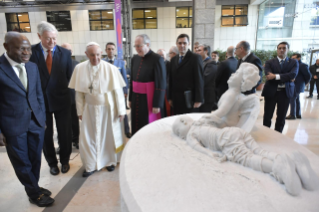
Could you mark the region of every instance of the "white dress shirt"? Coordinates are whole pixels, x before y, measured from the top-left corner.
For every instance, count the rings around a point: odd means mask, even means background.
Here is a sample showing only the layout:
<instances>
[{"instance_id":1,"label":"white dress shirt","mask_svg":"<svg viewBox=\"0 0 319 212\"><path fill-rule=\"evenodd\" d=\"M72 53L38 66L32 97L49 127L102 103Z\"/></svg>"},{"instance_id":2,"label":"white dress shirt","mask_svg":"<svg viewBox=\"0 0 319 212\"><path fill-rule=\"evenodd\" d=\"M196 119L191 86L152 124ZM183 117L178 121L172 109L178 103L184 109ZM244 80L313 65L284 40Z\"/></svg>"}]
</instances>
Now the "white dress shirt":
<instances>
[{"instance_id":1,"label":"white dress shirt","mask_svg":"<svg viewBox=\"0 0 319 212\"><path fill-rule=\"evenodd\" d=\"M247 55L245 55L242 59L242 61L243 63L250 54L250 50Z\"/></svg>"},{"instance_id":2,"label":"white dress shirt","mask_svg":"<svg viewBox=\"0 0 319 212\"><path fill-rule=\"evenodd\" d=\"M6 54L4 54L6 58L12 67L18 78L19 78L20 73L18 67L17 69L16 65L22 65L24 70L25 71L26 71L25 67L25 63L21 63L21 64L14 61L8 56L6 52L4 53Z\"/></svg>"},{"instance_id":3,"label":"white dress shirt","mask_svg":"<svg viewBox=\"0 0 319 212\"><path fill-rule=\"evenodd\" d=\"M43 45L41 41L41 45L44 52L44 56L45 62L48 54L47 50L48 51L48 49L46 49ZM53 50L54 49L51 49L51 55ZM53 55L52 56L53 58Z\"/></svg>"}]
</instances>

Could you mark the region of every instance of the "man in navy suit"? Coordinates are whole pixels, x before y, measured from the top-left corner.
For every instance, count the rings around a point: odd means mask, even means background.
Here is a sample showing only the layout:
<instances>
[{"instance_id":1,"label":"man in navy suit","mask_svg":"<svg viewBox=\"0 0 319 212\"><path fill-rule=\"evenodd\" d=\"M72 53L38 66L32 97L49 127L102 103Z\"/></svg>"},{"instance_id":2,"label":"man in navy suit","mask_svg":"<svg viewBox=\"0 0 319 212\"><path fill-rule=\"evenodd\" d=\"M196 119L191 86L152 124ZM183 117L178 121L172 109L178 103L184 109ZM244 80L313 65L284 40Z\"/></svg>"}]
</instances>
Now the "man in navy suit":
<instances>
[{"instance_id":1,"label":"man in navy suit","mask_svg":"<svg viewBox=\"0 0 319 212\"><path fill-rule=\"evenodd\" d=\"M293 54L291 58L297 60L299 64L299 67L298 74L294 81L295 85L296 96L290 99L290 115L285 118L288 119L296 119L296 117L300 119L301 119L300 100L299 95L304 92L305 84L308 84L311 78L311 74L310 72L307 64L301 62L301 54L296 53L294 54Z\"/></svg>"},{"instance_id":2,"label":"man in navy suit","mask_svg":"<svg viewBox=\"0 0 319 212\"><path fill-rule=\"evenodd\" d=\"M112 64L117 67L121 74L127 86L123 88L125 99L127 98L128 88L127 89L128 83L127 77L126 73L125 64L123 60L116 59L115 56L115 51L116 53L115 46L116 48L115 43L111 42L109 42L106 44L106 48L105 50L107 54L107 57L103 59L103 60ZM126 136L129 138L131 137L130 128L129 129L128 118L126 114L124 117L124 127ZM126 105L126 102L123 103Z\"/></svg>"},{"instance_id":3,"label":"man in navy suit","mask_svg":"<svg viewBox=\"0 0 319 212\"><path fill-rule=\"evenodd\" d=\"M43 148L44 154L50 168L50 173L53 175L57 175L60 171L57 165L58 161L56 155L53 139L53 114L55 118L60 149L59 153L60 157L60 162L62 165L61 172L64 173L68 172L70 168L69 161L72 149L72 137L71 114L71 95L68 86L72 73L72 65L71 52L68 50L56 45L57 35L57 30L52 24L42 21L38 26L38 35L41 41L40 43L32 46L32 50L33 54L29 60L37 64L39 70L44 98L46 109L46 123L47 127L45 132L45 136Z\"/></svg>"},{"instance_id":4,"label":"man in navy suit","mask_svg":"<svg viewBox=\"0 0 319 212\"><path fill-rule=\"evenodd\" d=\"M286 42L280 42L277 47L277 57L270 60L266 61L265 68L266 82L262 94L265 100L264 109L263 125L269 127L271 126L271 121L276 106L277 104L277 115L275 127L275 130L282 133L285 123L285 119L288 109L290 100L295 94L295 85L293 81L296 77L298 73L299 64L296 60L287 58L287 54L289 50L289 44Z\"/></svg>"},{"instance_id":5,"label":"man in navy suit","mask_svg":"<svg viewBox=\"0 0 319 212\"><path fill-rule=\"evenodd\" d=\"M4 48L6 49L6 53L0 57L0 132L5 136L7 153L17 176L21 183L25 186L25 190L29 198L30 202L41 207L50 206L55 200L50 198L51 192L45 188L40 188L38 184L40 175L41 159L45 127L45 106L41 87L41 83L37 66L29 60L32 53L30 43L26 37L16 32L8 32L5 36Z\"/></svg>"}]
</instances>

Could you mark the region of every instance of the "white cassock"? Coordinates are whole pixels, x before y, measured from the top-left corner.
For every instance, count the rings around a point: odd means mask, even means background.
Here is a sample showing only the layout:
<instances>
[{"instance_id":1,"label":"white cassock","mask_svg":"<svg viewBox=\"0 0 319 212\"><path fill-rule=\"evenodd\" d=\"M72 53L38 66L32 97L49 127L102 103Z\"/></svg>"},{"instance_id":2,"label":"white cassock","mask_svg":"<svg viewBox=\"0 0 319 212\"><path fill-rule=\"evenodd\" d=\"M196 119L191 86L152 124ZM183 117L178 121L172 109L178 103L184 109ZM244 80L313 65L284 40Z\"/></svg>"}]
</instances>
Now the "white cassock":
<instances>
[{"instance_id":1,"label":"white cassock","mask_svg":"<svg viewBox=\"0 0 319 212\"><path fill-rule=\"evenodd\" d=\"M82 121L81 125L79 146L81 158L84 166L87 172L101 169L106 166L116 165L120 161L121 153L124 147L123 125L119 119L119 115L125 115L126 111L123 90L126 85L118 69L113 65L101 60L97 66L92 66L89 60L78 64L75 68L68 87L76 90L76 100L77 112L79 116L82 115Z\"/></svg>"}]
</instances>

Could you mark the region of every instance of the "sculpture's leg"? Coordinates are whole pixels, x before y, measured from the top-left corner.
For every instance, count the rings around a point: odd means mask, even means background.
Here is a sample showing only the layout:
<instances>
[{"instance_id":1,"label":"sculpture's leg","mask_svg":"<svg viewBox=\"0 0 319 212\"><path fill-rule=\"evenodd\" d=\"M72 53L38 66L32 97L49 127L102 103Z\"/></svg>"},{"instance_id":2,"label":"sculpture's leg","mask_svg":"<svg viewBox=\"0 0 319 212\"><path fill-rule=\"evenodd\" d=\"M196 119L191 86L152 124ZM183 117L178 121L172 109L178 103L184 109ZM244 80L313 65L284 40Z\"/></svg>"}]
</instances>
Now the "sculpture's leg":
<instances>
[{"instance_id":1,"label":"sculpture's leg","mask_svg":"<svg viewBox=\"0 0 319 212\"><path fill-rule=\"evenodd\" d=\"M302 188L300 180L298 175L296 172L296 167L293 161L285 154L280 154L274 161L271 174L275 179L281 183L285 184L286 190L290 195L296 196L300 194Z\"/></svg>"},{"instance_id":2,"label":"sculpture's leg","mask_svg":"<svg viewBox=\"0 0 319 212\"><path fill-rule=\"evenodd\" d=\"M269 159L269 160L274 161L275 159L278 155L278 153L272 152L261 148L257 143L252 137L250 134L246 133L245 132L244 138L244 142L247 148L252 150L254 154L262 156Z\"/></svg>"},{"instance_id":3,"label":"sculpture's leg","mask_svg":"<svg viewBox=\"0 0 319 212\"><path fill-rule=\"evenodd\" d=\"M297 174L299 175L301 181L304 188L311 191L319 189L319 178L312 168L308 159L305 155L298 151L294 152L291 154L293 161L295 162Z\"/></svg>"}]
</instances>

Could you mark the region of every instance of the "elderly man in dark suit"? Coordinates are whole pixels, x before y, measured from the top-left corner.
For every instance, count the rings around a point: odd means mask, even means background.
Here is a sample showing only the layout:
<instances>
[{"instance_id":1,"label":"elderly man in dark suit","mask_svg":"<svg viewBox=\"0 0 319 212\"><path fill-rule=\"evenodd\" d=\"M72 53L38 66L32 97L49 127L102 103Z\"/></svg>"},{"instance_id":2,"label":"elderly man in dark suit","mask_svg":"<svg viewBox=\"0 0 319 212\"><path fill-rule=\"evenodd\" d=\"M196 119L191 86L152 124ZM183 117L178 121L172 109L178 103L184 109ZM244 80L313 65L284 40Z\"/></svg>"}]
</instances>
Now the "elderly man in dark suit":
<instances>
[{"instance_id":1,"label":"elderly man in dark suit","mask_svg":"<svg viewBox=\"0 0 319 212\"><path fill-rule=\"evenodd\" d=\"M273 116L274 111L277 105L277 115L275 127L275 130L282 133L285 123L285 119L288 109L290 100L295 94L295 85L293 81L296 77L298 73L299 64L296 60L288 58L287 54L289 50L289 44L286 42L280 42L277 47L277 57L270 60L266 61L265 68L265 73L267 80L261 95L265 98L264 110L263 125L269 127L271 126L271 120Z\"/></svg>"},{"instance_id":2,"label":"elderly man in dark suit","mask_svg":"<svg viewBox=\"0 0 319 212\"><path fill-rule=\"evenodd\" d=\"M237 67L237 70L242 62L246 62L251 63L257 66L259 70L260 79L256 86L251 89L251 90L244 92L245 95L256 93L256 87L261 83L262 77L262 72L263 68L262 67L262 63L260 59L250 51L250 44L246 41L242 41L238 43L235 49L235 54L239 59Z\"/></svg>"},{"instance_id":3,"label":"elderly man in dark suit","mask_svg":"<svg viewBox=\"0 0 319 212\"><path fill-rule=\"evenodd\" d=\"M227 59L219 64L217 71L216 78L216 92L217 100L219 100L223 93L227 90L228 90L228 84L227 82L231 75L231 74L235 72L237 68L237 60L234 56L234 48L235 47L231 46L227 48L227 52L226 53Z\"/></svg>"},{"instance_id":4,"label":"elderly man in dark suit","mask_svg":"<svg viewBox=\"0 0 319 212\"><path fill-rule=\"evenodd\" d=\"M53 175L57 175L60 171L57 165L58 161L55 152L53 137L53 114L55 118L60 150L60 162L62 166L61 170L62 174L68 172L70 168L69 161L72 149L71 111L71 100L70 91L68 87L68 84L72 74L72 65L71 52L68 50L56 45L57 37L57 30L52 24L42 21L38 26L38 36L41 42L32 46L32 56L29 60L37 64L39 70L46 109L46 123L47 127L45 132L45 136L43 148L44 154L50 168L50 173Z\"/></svg>"},{"instance_id":5,"label":"elderly man in dark suit","mask_svg":"<svg viewBox=\"0 0 319 212\"><path fill-rule=\"evenodd\" d=\"M299 64L299 67L298 74L294 81L295 85L295 87L296 95L290 99L290 115L285 118L288 119L296 119L296 117L300 119L301 119L300 99L299 97L300 93L302 93L304 92L305 84L308 84L311 78L311 74L310 72L307 64L301 62L301 54L296 53L294 54L293 54L291 58L297 60Z\"/></svg>"},{"instance_id":6,"label":"elderly man in dark suit","mask_svg":"<svg viewBox=\"0 0 319 212\"><path fill-rule=\"evenodd\" d=\"M6 53L0 57L0 132L5 136L7 153L17 176L20 181L24 186L30 202L40 207L50 206L55 201L50 197L51 193L49 190L39 187L38 183L40 176L41 158L45 127L45 106L41 87L41 83L37 66L29 60L32 53L30 43L26 37L16 32L8 32L5 36L4 48L6 49Z\"/></svg>"},{"instance_id":7,"label":"elderly man in dark suit","mask_svg":"<svg viewBox=\"0 0 319 212\"><path fill-rule=\"evenodd\" d=\"M317 59L315 64L311 66L310 67L310 71L312 75L311 82L310 80L310 85L309 96L306 98L312 98L313 96L314 84L316 84L317 92L317 99L319 99L319 59Z\"/></svg>"},{"instance_id":8,"label":"elderly man in dark suit","mask_svg":"<svg viewBox=\"0 0 319 212\"><path fill-rule=\"evenodd\" d=\"M186 34L180 34L177 38L176 42L179 52L179 54L172 58L170 64L169 71L169 101L173 109L175 115L194 112L198 112L201 105L204 101L203 94L203 88L204 84L203 77L203 65L201 56L190 51L189 49L190 43L189 36Z\"/></svg>"}]
</instances>

